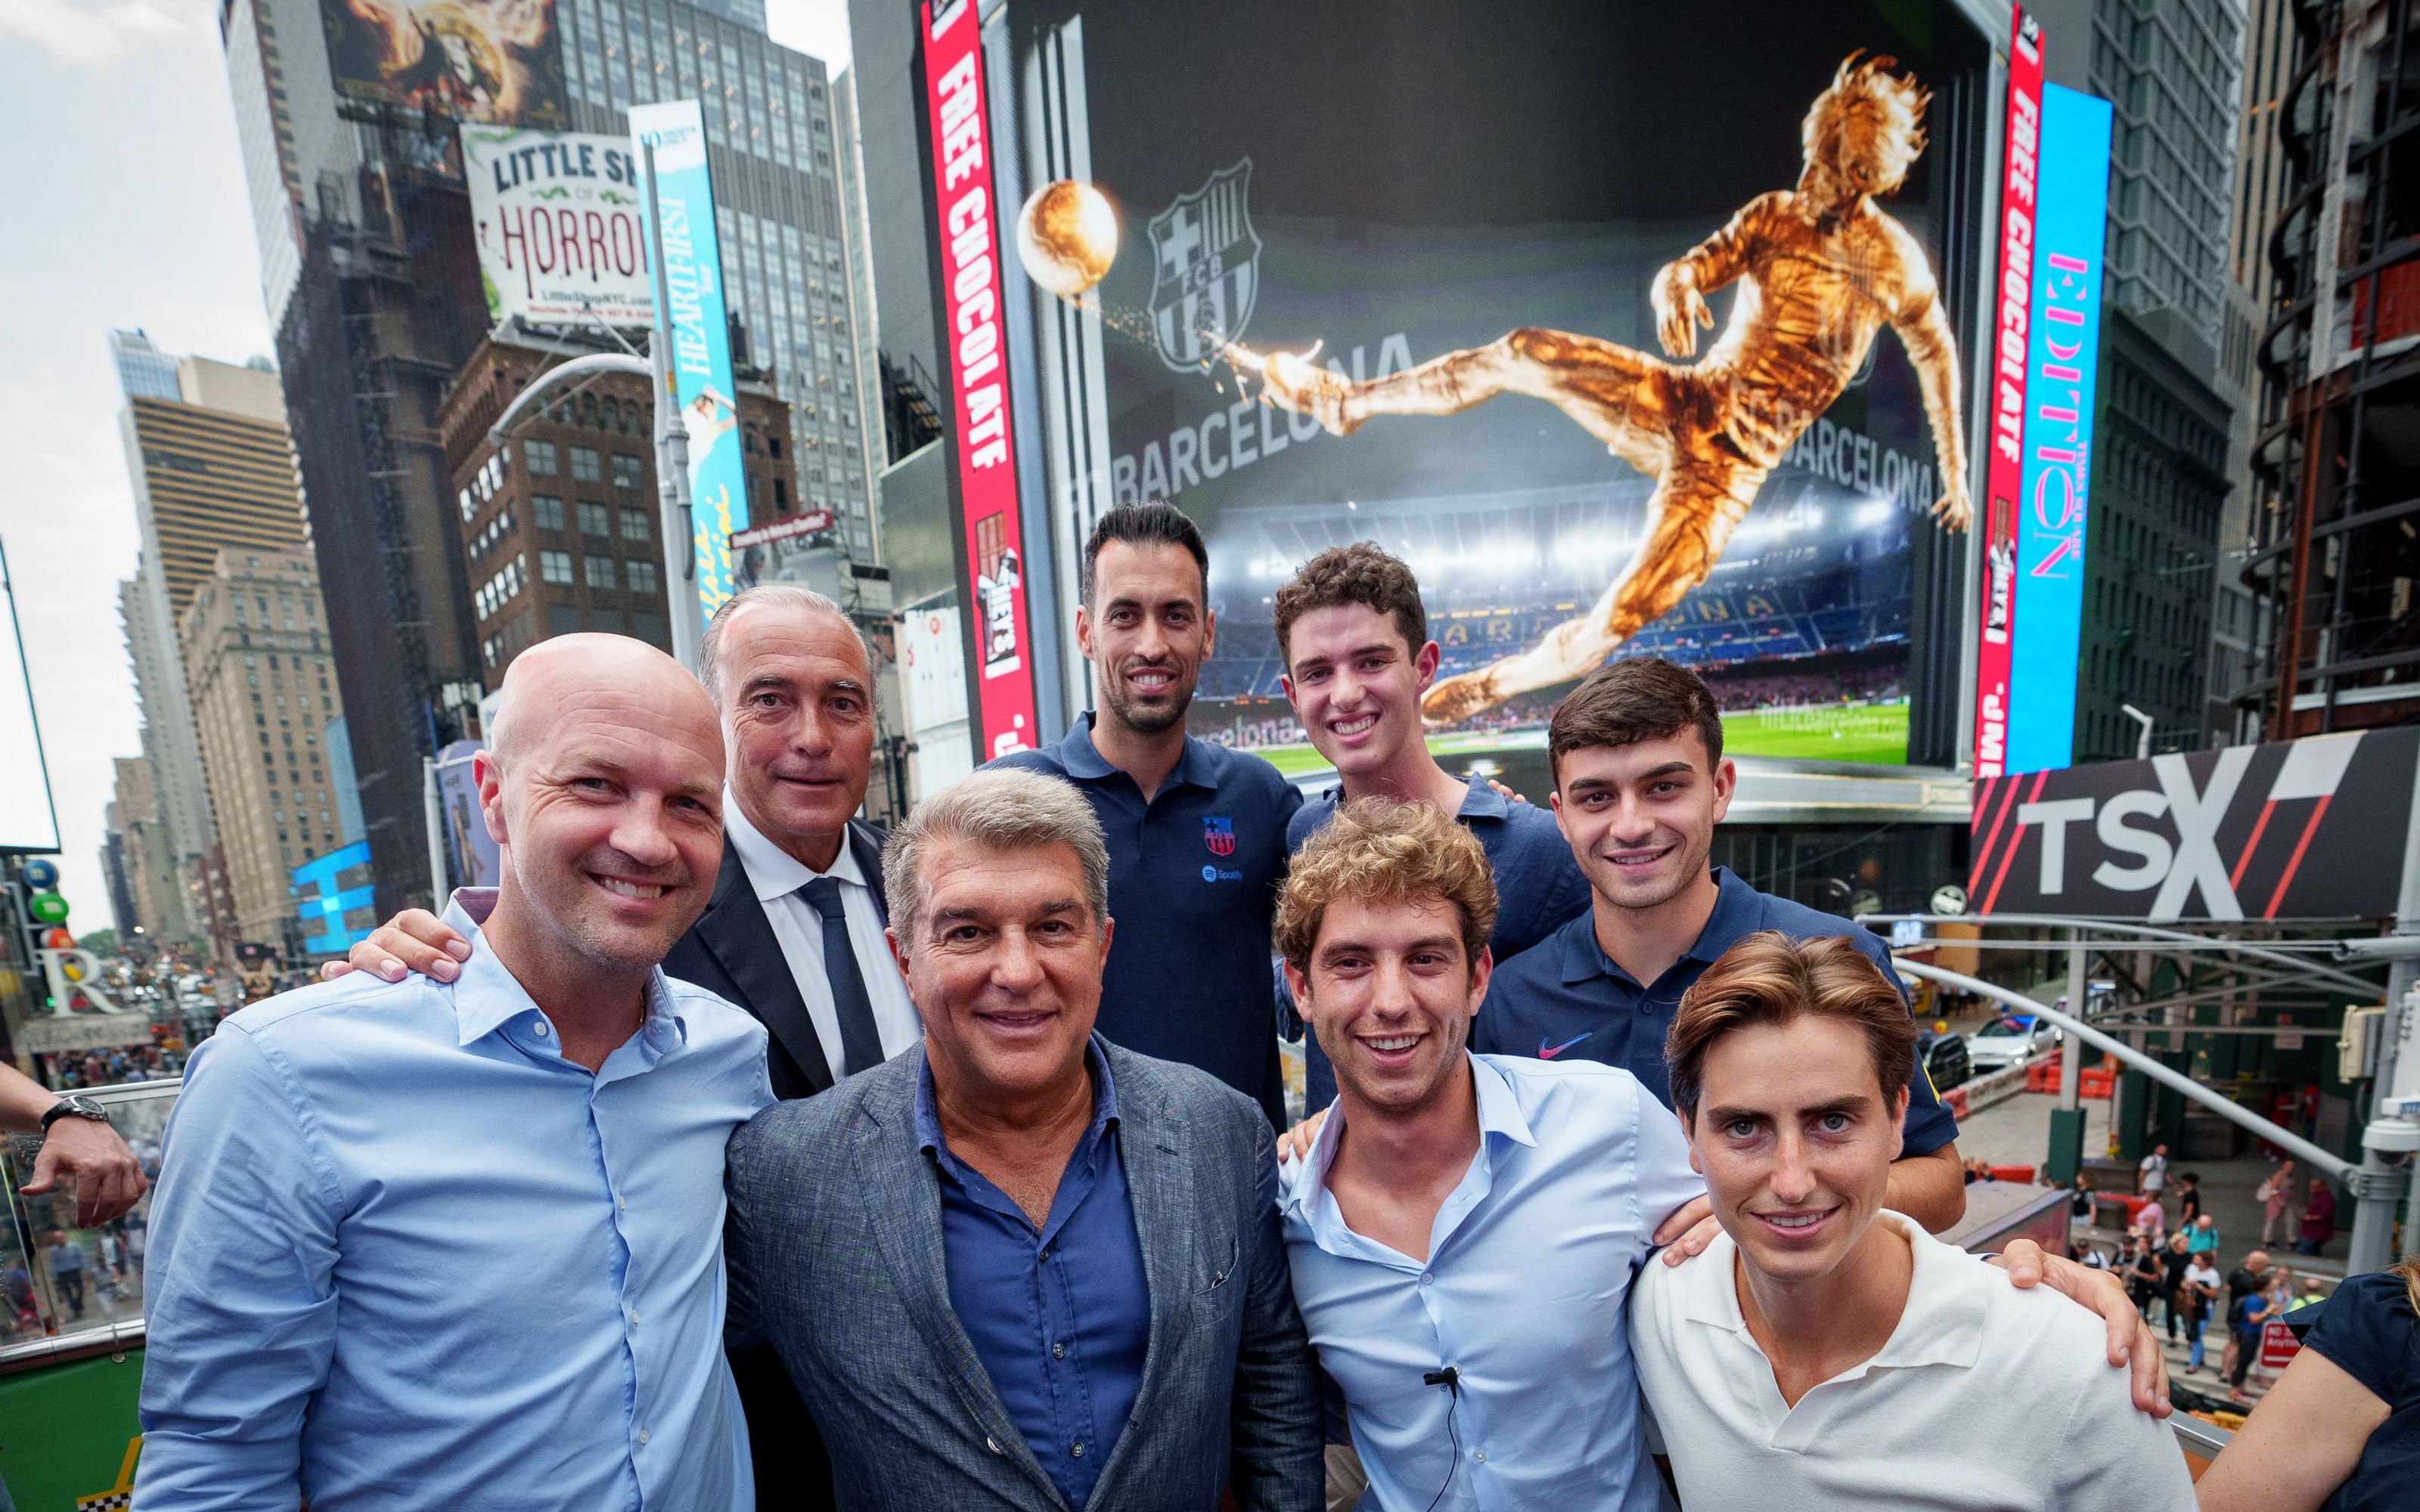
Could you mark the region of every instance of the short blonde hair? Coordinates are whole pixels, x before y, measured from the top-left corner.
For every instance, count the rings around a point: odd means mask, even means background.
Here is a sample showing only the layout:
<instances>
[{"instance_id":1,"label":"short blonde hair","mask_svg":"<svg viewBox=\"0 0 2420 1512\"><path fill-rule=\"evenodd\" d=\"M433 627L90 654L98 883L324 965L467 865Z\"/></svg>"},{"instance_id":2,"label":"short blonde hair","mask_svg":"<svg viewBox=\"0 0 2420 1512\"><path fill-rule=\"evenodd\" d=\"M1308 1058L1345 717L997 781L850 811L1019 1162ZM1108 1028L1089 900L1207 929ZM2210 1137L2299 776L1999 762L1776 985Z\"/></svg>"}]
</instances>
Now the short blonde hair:
<instances>
[{"instance_id":1,"label":"short blonde hair","mask_svg":"<svg viewBox=\"0 0 2420 1512\"><path fill-rule=\"evenodd\" d=\"M1782 1026L1807 1015L1841 1019L1864 1034L1885 1101L1910 1086L1915 1071L1916 1026L1898 992L1879 967L1846 936L1794 938L1778 931L1761 931L1735 942L1683 995L1667 1035L1666 1053L1673 1107L1693 1122L1701 1091L1704 1059L1714 1044L1728 1034L1754 1026Z\"/></svg>"},{"instance_id":2,"label":"short blonde hair","mask_svg":"<svg viewBox=\"0 0 2420 1512\"><path fill-rule=\"evenodd\" d=\"M1433 805L1372 796L1345 803L1294 858L1279 895L1274 928L1276 949L1296 971L1307 973L1325 913L1330 903L1344 896L1365 903L1439 899L1453 904L1461 919L1462 941L1473 970L1490 937L1498 907L1491 867L1481 845L1466 828Z\"/></svg>"}]
</instances>

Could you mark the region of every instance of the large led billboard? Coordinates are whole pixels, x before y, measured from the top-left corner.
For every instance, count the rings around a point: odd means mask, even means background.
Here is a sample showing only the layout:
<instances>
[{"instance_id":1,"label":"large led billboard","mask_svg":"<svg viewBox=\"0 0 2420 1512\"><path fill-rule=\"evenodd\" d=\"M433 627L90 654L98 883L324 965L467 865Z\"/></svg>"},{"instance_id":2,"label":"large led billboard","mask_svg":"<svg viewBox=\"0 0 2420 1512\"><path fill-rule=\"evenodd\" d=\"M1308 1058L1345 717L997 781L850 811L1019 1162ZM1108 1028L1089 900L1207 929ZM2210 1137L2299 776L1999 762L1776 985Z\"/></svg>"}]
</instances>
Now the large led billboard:
<instances>
[{"instance_id":1,"label":"large led billboard","mask_svg":"<svg viewBox=\"0 0 2420 1512\"><path fill-rule=\"evenodd\" d=\"M2072 758L2076 678L2081 625L2112 111L2109 102L2046 83L2041 95L2040 184L2032 275L2023 455L2016 517L2006 772L2024 773L2067 766Z\"/></svg>"},{"instance_id":2,"label":"large led billboard","mask_svg":"<svg viewBox=\"0 0 2420 1512\"><path fill-rule=\"evenodd\" d=\"M568 124L555 0L319 0L320 18L334 86L349 96L487 124L561 128Z\"/></svg>"},{"instance_id":3,"label":"large led billboard","mask_svg":"<svg viewBox=\"0 0 2420 1512\"><path fill-rule=\"evenodd\" d=\"M59 849L58 832L13 595L4 554L0 556L0 852L19 851L54 853Z\"/></svg>"},{"instance_id":4,"label":"large led billboard","mask_svg":"<svg viewBox=\"0 0 2420 1512\"><path fill-rule=\"evenodd\" d=\"M1258 748L1293 773L1319 766L1281 696L1271 598L1302 562L1326 547L1373 539L1417 570L1444 667L1426 705L1440 753L1541 792L1544 719L1573 682L1609 657L1664 655L1699 669L1727 706L1730 748L1744 754L1888 763L1908 760L1912 717L1936 727L1924 754L1946 763L1954 740L1954 685L1963 617L1968 418L1993 50L1956 3L1844 7L1593 0L1502 9L1417 0L1368 16L1265 1L1020 4L1013 11L1037 100L1024 161L1095 185L1119 211L1119 255L1083 302L1089 330L1043 321L1041 393L1063 544L1114 502L1166 497L1204 527L1219 634L1190 717L1197 734Z\"/></svg>"}]
</instances>

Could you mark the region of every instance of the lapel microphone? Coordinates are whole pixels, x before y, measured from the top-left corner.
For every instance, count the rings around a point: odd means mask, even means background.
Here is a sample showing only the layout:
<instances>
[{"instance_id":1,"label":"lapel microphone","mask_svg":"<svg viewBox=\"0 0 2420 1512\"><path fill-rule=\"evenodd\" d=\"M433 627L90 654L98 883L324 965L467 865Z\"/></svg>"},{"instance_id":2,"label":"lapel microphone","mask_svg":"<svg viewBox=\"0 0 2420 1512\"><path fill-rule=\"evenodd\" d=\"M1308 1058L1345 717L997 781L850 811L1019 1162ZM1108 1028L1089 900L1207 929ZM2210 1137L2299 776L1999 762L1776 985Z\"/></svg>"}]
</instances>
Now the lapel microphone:
<instances>
[{"instance_id":1,"label":"lapel microphone","mask_svg":"<svg viewBox=\"0 0 2420 1512\"><path fill-rule=\"evenodd\" d=\"M1423 1385L1447 1387L1458 1400L1458 1366L1447 1365L1441 1369L1422 1373Z\"/></svg>"}]
</instances>

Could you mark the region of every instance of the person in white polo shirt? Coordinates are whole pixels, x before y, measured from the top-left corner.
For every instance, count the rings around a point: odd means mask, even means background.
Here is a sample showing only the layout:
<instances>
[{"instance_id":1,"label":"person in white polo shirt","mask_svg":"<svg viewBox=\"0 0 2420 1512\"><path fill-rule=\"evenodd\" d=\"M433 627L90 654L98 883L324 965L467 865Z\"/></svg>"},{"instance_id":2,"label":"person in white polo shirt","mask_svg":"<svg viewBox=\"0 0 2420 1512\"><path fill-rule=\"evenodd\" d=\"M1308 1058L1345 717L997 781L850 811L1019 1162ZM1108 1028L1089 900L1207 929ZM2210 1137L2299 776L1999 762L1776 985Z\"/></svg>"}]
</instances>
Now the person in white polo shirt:
<instances>
[{"instance_id":1,"label":"person in white polo shirt","mask_svg":"<svg viewBox=\"0 0 2420 1512\"><path fill-rule=\"evenodd\" d=\"M1667 1037L1674 1106L1724 1232L1694 1264L1646 1267L1634 1286L1629 1328L1638 1375L1683 1505L1696 1509L1779 1504L1799 1512L1838 1508L2126 1508L2128 1512L2190 1512L2195 1503L2187 1466L2167 1427L2132 1405L2126 1370L2107 1363L2102 1325L2092 1313L2045 1289L2013 1289L1989 1266L1881 1205L1914 1070L1913 1025L1890 984L1847 940L1761 933L1741 940L1684 996Z\"/></svg>"}]
</instances>

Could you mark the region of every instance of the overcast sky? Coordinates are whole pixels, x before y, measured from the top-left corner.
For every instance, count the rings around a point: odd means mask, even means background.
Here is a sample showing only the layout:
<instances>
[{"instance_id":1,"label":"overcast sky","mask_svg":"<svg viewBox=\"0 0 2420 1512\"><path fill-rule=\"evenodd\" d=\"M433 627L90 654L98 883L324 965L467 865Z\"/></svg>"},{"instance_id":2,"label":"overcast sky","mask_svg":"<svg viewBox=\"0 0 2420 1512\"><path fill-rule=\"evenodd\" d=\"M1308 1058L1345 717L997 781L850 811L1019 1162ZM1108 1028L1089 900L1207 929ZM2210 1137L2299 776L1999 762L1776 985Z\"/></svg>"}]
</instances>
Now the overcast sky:
<instances>
[{"instance_id":1,"label":"overcast sky","mask_svg":"<svg viewBox=\"0 0 2420 1512\"><path fill-rule=\"evenodd\" d=\"M111 328L144 328L163 349L235 362L272 352L212 0L0 0L0 139L11 143L6 180L18 211L0 247L0 402L10 443L0 449L0 545L6 546L62 836L63 887L79 934L112 923L98 858L116 757L139 753L136 706L116 605L116 585L134 567L138 541L117 420L121 400L105 342ZM771 36L842 69L848 55L845 0L767 0Z\"/></svg>"}]
</instances>

